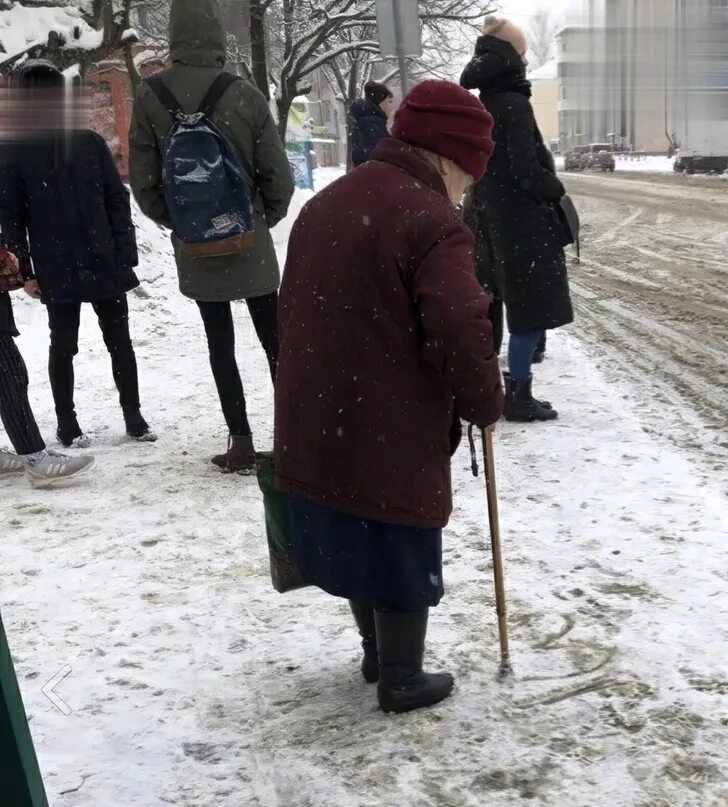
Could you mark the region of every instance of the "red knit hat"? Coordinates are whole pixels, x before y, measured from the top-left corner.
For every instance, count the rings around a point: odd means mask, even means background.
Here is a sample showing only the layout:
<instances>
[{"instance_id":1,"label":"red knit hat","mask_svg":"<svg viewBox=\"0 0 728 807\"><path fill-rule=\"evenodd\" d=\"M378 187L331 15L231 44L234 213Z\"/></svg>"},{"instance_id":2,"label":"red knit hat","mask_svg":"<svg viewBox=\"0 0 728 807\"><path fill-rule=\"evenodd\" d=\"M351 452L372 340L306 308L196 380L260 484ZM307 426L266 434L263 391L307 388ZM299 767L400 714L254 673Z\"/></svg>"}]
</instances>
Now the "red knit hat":
<instances>
[{"instance_id":1,"label":"red knit hat","mask_svg":"<svg viewBox=\"0 0 728 807\"><path fill-rule=\"evenodd\" d=\"M405 98L396 114L392 131L394 137L407 143L450 159L477 181L485 172L494 147L492 137L493 119L479 99L455 83L441 80L427 80L414 87Z\"/></svg>"}]
</instances>

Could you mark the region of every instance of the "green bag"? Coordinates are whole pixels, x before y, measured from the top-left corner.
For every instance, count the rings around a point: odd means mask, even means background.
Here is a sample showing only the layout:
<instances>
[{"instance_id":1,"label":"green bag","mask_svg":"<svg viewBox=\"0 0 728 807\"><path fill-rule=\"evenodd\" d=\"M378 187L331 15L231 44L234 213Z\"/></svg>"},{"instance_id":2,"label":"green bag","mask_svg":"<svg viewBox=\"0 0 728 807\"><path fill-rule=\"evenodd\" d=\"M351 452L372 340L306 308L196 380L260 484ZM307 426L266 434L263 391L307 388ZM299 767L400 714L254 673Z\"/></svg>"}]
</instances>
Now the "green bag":
<instances>
[{"instance_id":1,"label":"green bag","mask_svg":"<svg viewBox=\"0 0 728 807\"><path fill-rule=\"evenodd\" d=\"M257 479L264 498L266 532L269 551L272 583L276 591L283 593L307 586L293 561L287 496L276 490L274 483L274 459L271 452L257 454Z\"/></svg>"},{"instance_id":2,"label":"green bag","mask_svg":"<svg viewBox=\"0 0 728 807\"><path fill-rule=\"evenodd\" d=\"M5 805L23 805L23 807L48 807L48 803L15 673L2 621L0 615L0 801Z\"/></svg>"}]
</instances>

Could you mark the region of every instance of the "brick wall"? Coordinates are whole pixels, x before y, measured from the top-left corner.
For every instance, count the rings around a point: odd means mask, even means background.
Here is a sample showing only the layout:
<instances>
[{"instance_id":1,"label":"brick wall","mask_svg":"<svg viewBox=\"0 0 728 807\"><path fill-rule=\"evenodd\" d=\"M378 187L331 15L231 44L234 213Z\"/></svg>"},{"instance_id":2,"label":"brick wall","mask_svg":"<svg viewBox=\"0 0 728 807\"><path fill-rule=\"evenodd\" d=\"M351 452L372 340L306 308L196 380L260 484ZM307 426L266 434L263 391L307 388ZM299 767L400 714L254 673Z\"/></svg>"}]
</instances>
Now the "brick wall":
<instances>
[{"instance_id":1,"label":"brick wall","mask_svg":"<svg viewBox=\"0 0 728 807\"><path fill-rule=\"evenodd\" d=\"M133 98L133 90L131 82L125 69L121 66L113 65L90 72L86 79L86 85L91 99L90 124L92 129L103 136L110 148L123 179L127 181L129 173L129 159L128 136ZM160 63L149 63L140 70L142 77L147 77L164 66Z\"/></svg>"}]
</instances>

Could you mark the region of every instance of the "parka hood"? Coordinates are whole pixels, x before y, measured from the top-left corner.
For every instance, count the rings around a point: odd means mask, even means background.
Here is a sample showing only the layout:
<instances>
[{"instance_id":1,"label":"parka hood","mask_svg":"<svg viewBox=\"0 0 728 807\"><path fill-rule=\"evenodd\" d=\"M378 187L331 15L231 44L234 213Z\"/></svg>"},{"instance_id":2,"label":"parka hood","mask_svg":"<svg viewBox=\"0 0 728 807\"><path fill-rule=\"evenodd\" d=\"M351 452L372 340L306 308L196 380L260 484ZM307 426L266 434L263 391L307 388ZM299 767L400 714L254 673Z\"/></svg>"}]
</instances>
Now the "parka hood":
<instances>
[{"instance_id":1,"label":"parka hood","mask_svg":"<svg viewBox=\"0 0 728 807\"><path fill-rule=\"evenodd\" d=\"M530 95L530 83L526 78L526 67L521 57L511 44L492 36L482 36L477 39L474 57L464 71L460 82L463 87L470 90L478 89L483 96L492 92L517 91Z\"/></svg>"},{"instance_id":2,"label":"parka hood","mask_svg":"<svg viewBox=\"0 0 728 807\"><path fill-rule=\"evenodd\" d=\"M173 0L170 12L169 35L171 61L191 66L224 68L226 60L226 40L221 11L218 0Z\"/></svg>"}]
</instances>

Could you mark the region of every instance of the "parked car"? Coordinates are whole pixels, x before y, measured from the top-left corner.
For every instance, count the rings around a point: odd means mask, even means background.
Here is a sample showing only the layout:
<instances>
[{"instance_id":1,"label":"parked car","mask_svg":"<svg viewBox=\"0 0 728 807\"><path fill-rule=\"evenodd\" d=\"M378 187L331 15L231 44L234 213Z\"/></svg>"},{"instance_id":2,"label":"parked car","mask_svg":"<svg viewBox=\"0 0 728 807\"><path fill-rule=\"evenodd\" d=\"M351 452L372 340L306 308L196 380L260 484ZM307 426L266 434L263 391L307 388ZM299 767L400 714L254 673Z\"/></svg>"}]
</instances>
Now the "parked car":
<instances>
[{"instance_id":1,"label":"parked car","mask_svg":"<svg viewBox=\"0 0 728 807\"><path fill-rule=\"evenodd\" d=\"M599 145L595 146L591 146L586 158L586 169L599 170L603 172L614 172L616 168L616 163L614 155L612 151Z\"/></svg>"},{"instance_id":2,"label":"parked car","mask_svg":"<svg viewBox=\"0 0 728 807\"><path fill-rule=\"evenodd\" d=\"M565 157L565 171L580 171L586 169L587 146L577 146L568 151Z\"/></svg>"}]
</instances>

